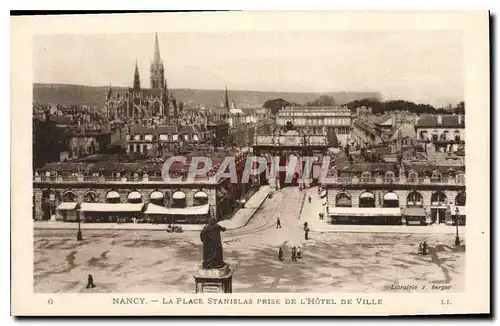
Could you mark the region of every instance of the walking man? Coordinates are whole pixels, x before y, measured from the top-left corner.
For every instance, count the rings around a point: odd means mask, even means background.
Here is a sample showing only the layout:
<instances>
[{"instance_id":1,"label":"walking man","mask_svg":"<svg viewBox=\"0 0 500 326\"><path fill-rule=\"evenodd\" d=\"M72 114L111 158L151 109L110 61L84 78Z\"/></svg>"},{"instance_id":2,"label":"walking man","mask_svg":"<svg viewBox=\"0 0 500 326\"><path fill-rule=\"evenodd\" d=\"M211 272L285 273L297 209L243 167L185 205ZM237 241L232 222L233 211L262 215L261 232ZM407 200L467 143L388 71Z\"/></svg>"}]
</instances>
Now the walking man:
<instances>
[{"instance_id":1,"label":"walking man","mask_svg":"<svg viewBox=\"0 0 500 326\"><path fill-rule=\"evenodd\" d=\"M90 288L94 288L96 287L94 283L93 278L91 274L89 274L87 280L88 281L86 289L87 287L87 289Z\"/></svg>"},{"instance_id":2,"label":"walking man","mask_svg":"<svg viewBox=\"0 0 500 326\"><path fill-rule=\"evenodd\" d=\"M422 245L422 253L423 255L427 255L427 250L428 248L427 243L425 240Z\"/></svg>"},{"instance_id":3,"label":"walking man","mask_svg":"<svg viewBox=\"0 0 500 326\"><path fill-rule=\"evenodd\" d=\"M311 203L311 196L308 197L308 202Z\"/></svg>"},{"instance_id":4,"label":"walking man","mask_svg":"<svg viewBox=\"0 0 500 326\"><path fill-rule=\"evenodd\" d=\"M281 222L279 217L278 216L277 221L276 228L279 229L277 228L281 228Z\"/></svg>"},{"instance_id":5,"label":"walking man","mask_svg":"<svg viewBox=\"0 0 500 326\"><path fill-rule=\"evenodd\" d=\"M279 247L278 256L279 261L283 261L283 251L282 247Z\"/></svg>"},{"instance_id":6,"label":"walking man","mask_svg":"<svg viewBox=\"0 0 500 326\"><path fill-rule=\"evenodd\" d=\"M296 262L296 247L293 247L292 250L292 262Z\"/></svg>"},{"instance_id":7,"label":"walking man","mask_svg":"<svg viewBox=\"0 0 500 326\"><path fill-rule=\"evenodd\" d=\"M299 259L303 258L301 256L301 250L300 245L297 249L297 258Z\"/></svg>"},{"instance_id":8,"label":"walking man","mask_svg":"<svg viewBox=\"0 0 500 326\"><path fill-rule=\"evenodd\" d=\"M307 227L304 229L305 233L305 240L309 240L308 233L309 235L309 228Z\"/></svg>"}]
</instances>

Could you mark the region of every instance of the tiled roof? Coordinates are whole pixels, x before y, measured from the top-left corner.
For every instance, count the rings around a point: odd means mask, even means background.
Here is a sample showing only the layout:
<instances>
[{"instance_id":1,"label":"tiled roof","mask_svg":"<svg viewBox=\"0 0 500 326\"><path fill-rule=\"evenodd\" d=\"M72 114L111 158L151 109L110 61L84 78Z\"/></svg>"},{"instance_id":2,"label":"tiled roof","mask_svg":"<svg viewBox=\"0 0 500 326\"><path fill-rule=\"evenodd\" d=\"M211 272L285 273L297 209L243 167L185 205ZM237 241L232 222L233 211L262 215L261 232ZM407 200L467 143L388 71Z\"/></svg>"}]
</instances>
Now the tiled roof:
<instances>
[{"instance_id":1,"label":"tiled roof","mask_svg":"<svg viewBox=\"0 0 500 326\"><path fill-rule=\"evenodd\" d=\"M416 125L417 129L419 127L424 128L422 127L437 128L441 127L448 128L465 128L465 117L461 115L461 122L459 125L459 115L441 115L442 121L441 125L438 125L438 115L423 115L425 116L420 116Z\"/></svg>"}]
</instances>

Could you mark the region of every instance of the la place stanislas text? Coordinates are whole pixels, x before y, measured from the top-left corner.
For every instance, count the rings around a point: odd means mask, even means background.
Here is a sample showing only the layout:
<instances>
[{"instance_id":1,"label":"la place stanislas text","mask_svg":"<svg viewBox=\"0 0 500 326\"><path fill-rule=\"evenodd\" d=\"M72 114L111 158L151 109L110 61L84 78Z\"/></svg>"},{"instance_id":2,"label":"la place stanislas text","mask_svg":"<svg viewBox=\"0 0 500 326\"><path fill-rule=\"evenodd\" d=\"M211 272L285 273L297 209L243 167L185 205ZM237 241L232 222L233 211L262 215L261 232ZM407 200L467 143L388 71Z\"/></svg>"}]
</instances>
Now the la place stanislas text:
<instances>
[{"instance_id":1,"label":"la place stanislas text","mask_svg":"<svg viewBox=\"0 0 500 326\"><path fill-rule=\"evenodd\" d=\"M343 305L350 305L354 304L359 305L382 305L384 300L377 298L357 298L353 299L349 298L325 298L315 297L293 298L236 298L219 298L215 297L193 298L185 298L179 297L175 298L149 299L137 297L132 297L116 298L113 299L113 304L128 305L164 304L169 305L201 305L205 304L214 305L250 305L254 304L261 305L279 305L283 304L290 305L334 305L338 304Z\"/></svg>"}]
</instances>

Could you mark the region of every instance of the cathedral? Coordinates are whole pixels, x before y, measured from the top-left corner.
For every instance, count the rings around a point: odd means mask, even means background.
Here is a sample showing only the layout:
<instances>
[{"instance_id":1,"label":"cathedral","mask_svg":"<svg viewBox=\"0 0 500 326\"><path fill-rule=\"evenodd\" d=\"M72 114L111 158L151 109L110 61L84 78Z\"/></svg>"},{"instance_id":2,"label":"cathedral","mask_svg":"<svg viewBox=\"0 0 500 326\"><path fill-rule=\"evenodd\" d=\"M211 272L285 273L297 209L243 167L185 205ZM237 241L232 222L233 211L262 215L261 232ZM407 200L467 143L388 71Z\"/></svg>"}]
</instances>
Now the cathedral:
<instances>
[{"instance_id":1,"label":"cathedral","mask_svg":"<svg viewBox=\"0 0 500 326\"><path fill-rule=\"evenodd\" d=\"M133 87L126 90L109 88L106 98L106 110L108 117L112 120L119 119L125 121L133 119L139 119L155 117L169 121L177 115L177 104L174 95L168 92L167 83L164 74L164 67L160 55L158 36L155 33L154 55L150 70L150 84L151 88L141 88L139 70L136 62L133 81Z\"/></svg>"}]
</instances>

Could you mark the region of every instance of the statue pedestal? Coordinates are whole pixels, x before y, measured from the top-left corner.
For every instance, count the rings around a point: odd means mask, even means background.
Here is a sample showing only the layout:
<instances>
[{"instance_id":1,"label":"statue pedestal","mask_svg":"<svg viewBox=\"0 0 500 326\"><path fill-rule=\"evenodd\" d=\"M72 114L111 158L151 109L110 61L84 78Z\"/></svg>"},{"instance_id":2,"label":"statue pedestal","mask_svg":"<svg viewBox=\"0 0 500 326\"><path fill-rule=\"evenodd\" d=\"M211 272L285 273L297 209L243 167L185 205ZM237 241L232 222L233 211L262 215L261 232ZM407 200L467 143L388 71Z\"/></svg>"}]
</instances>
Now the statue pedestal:
<instances>
[{"instance_id":1,"label":"statue pedestal","mask_svg":"<svg viewBox=\"0 0 500 326\"><path fill-rule=\"evenodd\" d=\"M233 272L227 264L224 267L215 269L206 269L200 268L195 276L196 293L232 293L232 276Z\"/></svg>"}]
</instances>

